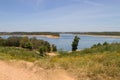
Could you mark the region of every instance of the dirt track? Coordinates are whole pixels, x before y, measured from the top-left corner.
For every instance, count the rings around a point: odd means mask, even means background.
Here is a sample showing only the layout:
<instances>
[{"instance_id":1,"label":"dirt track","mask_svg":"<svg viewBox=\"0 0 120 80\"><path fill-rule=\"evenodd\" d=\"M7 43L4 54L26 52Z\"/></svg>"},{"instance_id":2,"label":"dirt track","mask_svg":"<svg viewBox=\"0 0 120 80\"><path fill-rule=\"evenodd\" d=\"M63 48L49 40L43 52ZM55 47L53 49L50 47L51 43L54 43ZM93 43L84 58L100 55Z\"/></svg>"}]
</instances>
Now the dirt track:
<instances>
[{"instance_id":1,"label":"dirt track","mask_svg":"<svg viewBox=\"0 0 120 80\"><path fill-rule=\"evenodd\" d=\"M0 61L0 80L76 80L72 78L66 71L62 70L57 70L59 69L55 70L45 70L39 67L34 66L33 63L30 63L22 61L19 61L15 62L17 61L10 62Z\"/></svg>"}]
</instances>

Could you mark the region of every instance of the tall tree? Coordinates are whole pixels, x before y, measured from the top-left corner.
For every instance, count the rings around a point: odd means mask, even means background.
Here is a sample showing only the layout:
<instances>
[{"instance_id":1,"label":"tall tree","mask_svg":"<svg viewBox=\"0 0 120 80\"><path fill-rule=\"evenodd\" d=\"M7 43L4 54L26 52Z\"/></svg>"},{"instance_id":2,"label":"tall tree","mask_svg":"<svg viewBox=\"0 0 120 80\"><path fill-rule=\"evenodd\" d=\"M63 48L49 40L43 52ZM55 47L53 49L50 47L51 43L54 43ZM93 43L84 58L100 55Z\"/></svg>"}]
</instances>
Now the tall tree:
<instances>
[{"instance_id":1,"label":"tall tree","mask_svg":"<svg viewBox=\"0 0 120 80\"><path fill-rule=\"evenodd\" d=\"M78 36L75 36L73 41L72 44L72 51L76 51L77 49L78 44L80 39Z\"/></svg>"},{"instance_id":2,"label":"tall tree","mask_svg":"<svg viewBox=\"0 0 120 80\"><path fill-rule=\"evenodd\" d=\"M52 47L52 51L55 52L57 51L57 49L55 45L53 43Z\"/></svg>"}]
</instances>

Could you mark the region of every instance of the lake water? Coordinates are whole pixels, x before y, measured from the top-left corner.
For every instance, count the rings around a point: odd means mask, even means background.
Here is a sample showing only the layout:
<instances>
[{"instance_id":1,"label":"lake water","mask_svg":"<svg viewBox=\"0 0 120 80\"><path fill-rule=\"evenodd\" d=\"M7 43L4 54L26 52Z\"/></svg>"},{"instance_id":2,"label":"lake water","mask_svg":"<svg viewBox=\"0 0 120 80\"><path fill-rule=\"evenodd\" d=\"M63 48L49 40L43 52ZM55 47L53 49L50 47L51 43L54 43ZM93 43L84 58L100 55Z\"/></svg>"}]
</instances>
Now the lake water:
<instances>
[{"instance_id":1,"label":"lake water","mask_svg":"<svg viewBox=\"0 0 120 80\"><path fill-rule=\"evenodd\" d=\"M77 35L80 37L79 46L78 44L78 49L82 49L89 48L93 45L99 43L104 43L105 41L109 43L118 42L120 42L120 38L115 38L105 37L91 36L81 35ZM37 39L41 39L49 42L52 44L55 44L57 46L58 50L71 51L71 46L73 39L75 35L71 34L60 34L60 38L50 38L38 36L36 36ZM3 38L7 38L9 36L2 36ZM31 37L36 37L34 36L28 36Z\"/></svg>"}]
</instances>

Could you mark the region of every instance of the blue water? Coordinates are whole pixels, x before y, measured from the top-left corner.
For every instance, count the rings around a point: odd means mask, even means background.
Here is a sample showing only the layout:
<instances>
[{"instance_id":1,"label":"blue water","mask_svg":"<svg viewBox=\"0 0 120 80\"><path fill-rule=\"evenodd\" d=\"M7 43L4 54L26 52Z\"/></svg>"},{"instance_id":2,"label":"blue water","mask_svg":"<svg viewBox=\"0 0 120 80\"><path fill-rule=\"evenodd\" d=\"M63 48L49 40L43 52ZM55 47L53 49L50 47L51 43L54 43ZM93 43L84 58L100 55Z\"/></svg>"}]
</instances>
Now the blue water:
<instances>
[{"instance_id":1,"label":"blue water","mask_svg":"<svg viewBox=\"0 0 120 80\"><path fill-rule=\"evenodd\" d=\"M82 49L89 48L93 45L99 43L104 43L105 41L109 43L118 42L120 42L120 38L109 38L111 37L107 38L109 37L103 37L91 36L81 35L77 35L80 37L79 46L78 44L78 49ZM49 42L52 44L55 44L57 46L58 50L71 51L71 46L73 39L75 35L71 34L60 34L60 38L49 38L38 36L36 36L37 39L41 39ZM1 36L4 38L8 38L8 36ZM28 36L31 37L36 37L34 36Z\"/></svg>"}]
</instances>

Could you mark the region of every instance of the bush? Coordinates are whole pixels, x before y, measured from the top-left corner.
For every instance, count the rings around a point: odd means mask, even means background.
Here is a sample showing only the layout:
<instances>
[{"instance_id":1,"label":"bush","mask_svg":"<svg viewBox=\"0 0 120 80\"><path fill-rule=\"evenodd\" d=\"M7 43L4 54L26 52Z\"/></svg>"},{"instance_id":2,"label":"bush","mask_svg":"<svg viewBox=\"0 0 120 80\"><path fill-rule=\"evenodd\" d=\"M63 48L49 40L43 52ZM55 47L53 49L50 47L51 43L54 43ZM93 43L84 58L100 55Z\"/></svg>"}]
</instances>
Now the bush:
<instances>
[{"instance_id":1,"label":"bush","mask_svg":"<svg viewBox=\"0 0 120 80\"><path fill-rule=\"evenodd\" d=\"M44 47L45 45L46 52L50 52L51 50L51 46L46 40L43 44Z\"/></svg>"},{"instance_id":2,"label":"bush","mask_svg":"<svg viewBox=\"0 0 120 80\"><path fill-rule=\"evenodd\" d=\"M108 45L110 43L104 42L103 45Z\"/></svg>"},{"instance_id":3,"label":"bush","mask_svg":"<svg viewBox=\"0 0 120 80\"><path fill-rule=\"evenodd\" d=\"M57 51L57 49L55 45L53 43L52 47L52 51L55 52Z\"/></svg>"},{"instance_id":4,"label":"bush","mask_svg":"<svg viewBox=\"0 0 120 80\"><path fill-rule=\"evenodd\" d=\"M33 45L33 49L39 49L39 45L40 47L42 45L44 41L43 40L39 40L34 37L29 39L31 40L30 41Z\"/></svg>"},{"instance_id":5,"label":"bush","mask_svg":"<svg viewBox=\"0 0 120 80\"><path fill-rule=\"evenodd\" d=\"M31 42L27 42L27 44L26 42L24 48L26 48L32 50L32 43Z\"/></svg>"},{"instance_id":6,"label":"bush","mask_svg":"<svg viewBox=\"0 0 120 80\"><path fill-rule=\"evenodd\" d=\"M10 37L7 39L0 38L0 46L16 47L20 47L32 50L32 49L37 50L39 50L43 55L44 52L57 51L57 49L55 45L51 46L49 42L43 40L39 40L34 37L29 39L28 37L16 37L12 36L14 37ZM52 49L53 46L53 51Z\"/></svg>"},{"instance_id":7,"label":"bush","mask_svg":"<svg viewBox=\"0 0 120 80\"><path fill-rule=\"evenodd\" d=\"M44 46L40 46L39 48L40 56L44 56L46 51L46 47Z\"/></svg>"},{"instance_id":8,"label":"bush","mask_svg":"<svg viewBox=\"0 0 120 80\"><path fill-rule=\"evenodd\" d=\"M20 46L23 48L27 47L26 46L26 43L29 42L29 38L27 37L23 37L20 42Z\"/></svg>"},{"instance_id":9,"label":"bush","mask_svg":"<svg viewBox=\"0 0 120 80\"><path fill-rule=\"evenodd\" d=\"M5 46L6 44L6 40L0 37L0 46Z\"/></svg>"},{"instance_id":10,"label":"bush","mask_svg":"<svg viewBox=\"0 0 120 80\"><path fill-rule=\"evenodd\" d=\"M12 36L14 37L9 37L6 41L6 46L12 46L19 47L20 46L20 42L22 38L23 37L16 37Z\"/></svg>"}]
</instances>

